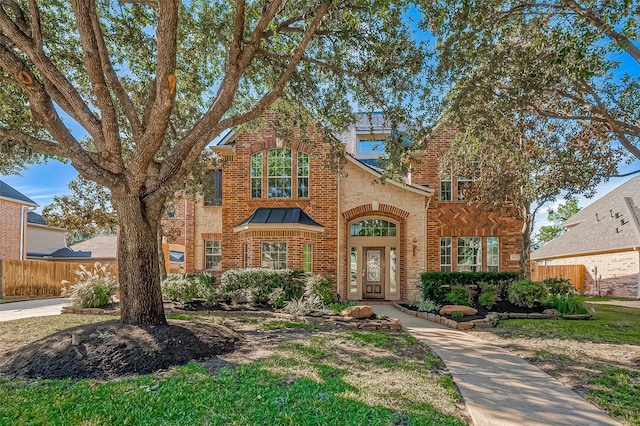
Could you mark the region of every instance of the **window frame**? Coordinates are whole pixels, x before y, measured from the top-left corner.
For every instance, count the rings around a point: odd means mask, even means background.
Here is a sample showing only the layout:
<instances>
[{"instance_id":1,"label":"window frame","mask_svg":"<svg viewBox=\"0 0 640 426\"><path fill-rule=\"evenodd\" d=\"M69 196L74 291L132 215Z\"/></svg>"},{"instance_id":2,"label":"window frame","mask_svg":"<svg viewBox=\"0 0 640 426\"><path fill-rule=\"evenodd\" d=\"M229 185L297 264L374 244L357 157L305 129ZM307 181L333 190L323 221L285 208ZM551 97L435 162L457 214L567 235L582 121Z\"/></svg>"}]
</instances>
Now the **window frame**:
<instances>
[{"instance_id":1,"label":"window frame","mask_svg":"<svg viewBox=\"0 0 640 426\"><path fill-rule=\"evenodd\" d=\"M482 271L482 237L471 236L469 237L457 237L457 272L478 272ZM469 257L475 261L475 263L465 263L465 259ZM471 253L467 252L472 249Z\"/></svg>"},{"instance_id":2,"label":"window frame","mask_svg":"<svg viewBox=\"0 0 640 426\"><path fill-rule=\"evenodd\" d=\"M285 148L272 149L267 152L267 198L292 198L293 192L293 150ZM285 195L278 194L272 196L272 187L274 191L282 191Z\"/></svg>"},{"instance_id":3,"label":"window frame","mask_svg":"<svg viewBox=\"0 0 640 426\"><path fill-rule=\"evenodd\" d=\"M304 242L302 248L302 268L303 272L308 273L313 273L313 244L310 242Z\"/></svg>"},{"instance_id":4,"label":"window frame","mask_svg":"<svg viewBox=\"0 0 640 426\"><path fill-rule=\"evenodd\" d=\"M440 272L452 272L452 268L453 264L452 263L453 257L452 253L453 243L452 244L453 238L445 236L440 237ZM448 241L448 246L446 245L446 241ZM443 254L443 249L446 251ZM448 257L448 263L446 261ZM446 248L448 250L448 254L447 252Z\"/></svg>"},{"instance_id":5,"label":"window frame","mask_svg":"<svg viewBox=\"0 0 640 426\"><path fill-rule=\"evenodd\" d=\"M309 154L304 152L298 151L296 155L296 190L297 198L309 198ZM304 159L305 163L301 165L301 159ZM304 194L301 189L301 188L304 188Z\"/></svg>"},{"instance_id":6,"label":"window frame","mask_svg":"<svg viewBox=\"0 0 640 426\"><path fill-rule=\"evenodd\" d=\"M263 241L260 246L261 260L260 258L261 267L275 270L288 269L288 245L286 241ZM284 252L284 261L280 258L276 260L269 260L272 264L271 266L265 265L265 253L269 253L270 254L275 253L278 257L282 257ZM275 251L270 249L274 247L274 243L279 245ZM265 245L270 245L269 250L265 251ZM277 263L278 267L274 267L273 263ZM283 252L280 248L284 247ZM284 267L281 267L283 263Z\"/></svg>"},{"instance_id":7,"label":"window frame","mask_svg":"<svg viewBox=\"0 0 640 426\"><path fill-rule=\"evenodd\" d=\"M204 245L204 270L222 270L222 240L205 240ZM217 259L217 267L214 262L211 267L209 267L208 258ZM211 250L211 252L207 251Z\"/></svg>"},{"instance_id":8,"label":"window frame","mask_svg":"<svg viewBox=\"0 0 640 426\"><path fill-rule=\"evenodd\" d=\"M487 255L487 261L486 259L487 267L487 272L499 272L500 268L500 252L499 237L496 236L486 237ZM494 239L495 243L491 244L490 241L493 241ZM494 253L491 252L494 251Z\"/></svg>"},{"instance_id":9,"label":"window frame","mask_svg":"<svg viewBox=\"0 0 640 426\"><path fill-rule=\"evenodd\" d=\"M251 155L250 160L250 198L262 198L263 190L263 152L258 152Z\"/></svg>"}]
</instances>

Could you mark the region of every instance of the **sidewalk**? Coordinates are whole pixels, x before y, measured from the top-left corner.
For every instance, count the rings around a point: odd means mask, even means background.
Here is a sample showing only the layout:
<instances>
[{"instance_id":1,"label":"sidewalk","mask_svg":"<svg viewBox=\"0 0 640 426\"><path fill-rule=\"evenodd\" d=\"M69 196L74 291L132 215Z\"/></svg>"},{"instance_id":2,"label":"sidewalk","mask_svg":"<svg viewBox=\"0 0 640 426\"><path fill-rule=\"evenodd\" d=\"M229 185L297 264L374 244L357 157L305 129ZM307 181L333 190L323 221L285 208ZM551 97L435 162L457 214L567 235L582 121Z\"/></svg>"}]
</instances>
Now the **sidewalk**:
<instances>
[{"instance_id":1,"label":"sidewalk","mask_svg":"<svg viewBox=\"0 0 640 426\"><path fill-rule=\"evenodd\" d=\"M619 425L617 422L553 378L528 362L472 335L436 324L426 320L402 313L390 305L372 305L374 313L400 319L404 329L433 350L445 363L463 397L474 426L494 426L511 425L516 426L559 425Z\"/></svg>"},{"instance_id":2,"label":"sidewalk","mask_svg":"<svg viewBox=\"0 0 640 426\"><path fill-rule=\"evenodd\" d=\"M51 299L41 299L17 302L13 302L0 304L0 322L24 318L40 316L58 315L61 314L62 307L70 304L71 299L65 298L55 298Z\"/></svg>"}]
</instances>

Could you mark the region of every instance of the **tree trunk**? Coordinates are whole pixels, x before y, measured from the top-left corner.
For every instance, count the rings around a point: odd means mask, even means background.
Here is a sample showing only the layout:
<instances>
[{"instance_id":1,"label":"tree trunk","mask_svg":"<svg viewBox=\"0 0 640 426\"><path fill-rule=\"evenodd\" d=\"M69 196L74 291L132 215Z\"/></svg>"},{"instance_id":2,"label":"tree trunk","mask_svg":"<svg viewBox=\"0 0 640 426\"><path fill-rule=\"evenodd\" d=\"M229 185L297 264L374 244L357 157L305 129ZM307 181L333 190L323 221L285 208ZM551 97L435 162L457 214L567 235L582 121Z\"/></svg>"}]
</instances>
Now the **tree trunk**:
<instances>
[{"instance_id":1,"label":"tree trunk","mask_svg":"<svg viewBox=\"0 0 640 426\"><path fill-rule=\"evenodd\" d=\"M518 274L521 279L530 279L530 260L531 240L531 236L533 224L533 216L530 210L530 205L528 204L519 207L521 219L523 220L522 235L522 244L520 253Z\"/></svg>"},{"instance_id":2,"label":"tree trunk","mask_svg":"<svg viewBox=\"0 0 640 426\"><path fill-rule=\"evenodd\" d=\"M118 214L119 220L118 262L120 293L121 322L128 324L145 325L166 324L162 300L161 290L158 234L160 226L160 211L156 214L153 209L147 209L138 197L127 194L112 194L112 203Z\"/></svg>"}]
</instances>

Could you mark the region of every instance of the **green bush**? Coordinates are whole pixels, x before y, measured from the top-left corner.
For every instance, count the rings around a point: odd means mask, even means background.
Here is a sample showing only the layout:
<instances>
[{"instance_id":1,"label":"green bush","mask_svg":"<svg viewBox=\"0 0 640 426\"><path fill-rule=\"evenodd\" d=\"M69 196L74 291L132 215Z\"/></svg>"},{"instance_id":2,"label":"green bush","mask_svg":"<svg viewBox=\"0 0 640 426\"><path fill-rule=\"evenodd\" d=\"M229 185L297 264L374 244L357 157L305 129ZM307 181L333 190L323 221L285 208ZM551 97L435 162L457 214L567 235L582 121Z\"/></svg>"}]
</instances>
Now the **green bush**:
<instances>
[{"instance_id":1,"label":"green bush","mask_svg":"<svg viewBox=\"0 0 640 426\"><path fill-rule=\"evenodd\" d=\"M576 290L568 279L554 278L549 278L542 281L552 297L555 296L561 296L569 294L575 294Z\"/></svg>"},{"instance_id":2,"label":"green bush","mask_svg":"<svg viewBox=\"0 0 640 426\"><path fill-rule=\"evenodd\" d=\"M452 312L451 315L451 317L455 319L459 319L464 317L464 313L460 312Z\"/></svg>"},{"instance_id":3,"label":"green bush","mask_svg":"<svg viewBox=\"0 0 640 426\"><path fill-rule=\"evenodd\" d=\"M300 279L301 273L297 271L287 270L274 270L263 268L251 268L247 269L239 269L226 271L221 278L221 284L218 290L221 297L228 301L235 297L244 297L253 304L269 304L273 306L282 305L285 300L290 300L295 297L301 297L303 289L303 281Z\"/></svg>"},{"instance_id":4,"label":"green bush","mask_svg":"<svg viewBox=\"0 0 640 426\"><path fill-rule=\"evenodd\" d=\"M332 282L327 278L320 275L312 275L307 278L306 282L306 286L310 287L313 294L317 295L324 304L327 305L334 303L335 301Z\"/></svg>"},{"instance_id":5,"label":"green bush","mask_svg":"<svg viewBox=\"0 0 640 426\"><path fill-rule=\"evenodd\" d=\"M452 285L450 291L445 295L446 300L456 305L471 305L469 294L467 287L462 285Z\"/></svg>"},{"instance_id":6,"label":"green bush","mask_svg":"<svg viewBox=\"0 0 640 426\"><path fill-rule=\"evenodd\" d=\"M419 300L409 300L407 303L408 306L415 308L419 311L424 312L435 312L440 310L442 306L439 304L431 300L417 301Z\"/></svg>"},{"instance_id":7,"label":"green bush","mask_svg":"<svg viewBox=\"0 0 640 426\"><path fill-rule=\"evenodd\" d=\"M179 302L184 304L191 302L195 299L199 298L199 286L195 280L190 280L183 274L169 274L165 280L161 284L162 295L163 299Z\"/></svg>"},{"instance_id":8,"label":"green bush","mask_svg":"<svg viewBox=\"0 0 640 426\"><path fill-rule=\"evenodd\" d=\"M218 300L218 291L216 287L216 277L205 272L204 273L186 274L185 277L195 285L197 286L198 299L203 299L206 306L212 306L216 304Z\"/></svg>"},{"instance_id":9,"label":"green bush","mask_svg":"<svg viewBox=\"0 0 640 426\"><path fill-rule=\"evenodd\" d=\"M328 305L329 310L336 312L340 312L345 309L349 307L356 306L358 302L347 299L343 299L341 303L332 303Z\"/></svg>"},{"instance_id":10,"label":"green bush","mask_svg":"<svg viewBox=\"0 0 640 426\"><path fill-rule=\"evenodd\" d=\"M525 280L521 280L510 285L507 290L508 298L509 302L521 307L533 308L537 305L542 306L548 306L550 302L549 291L543 282Z\"/></svg>"},{"instance_id":11,"label":"green bush","mask_svg":"<svg viewBox=\"0 0 640 426\"><path fill-rule=\"evenodd\" d=\"M581 314L587 314L588 310L585 303L581 298L574 294L566 293L566 294L552 297L552 301L554 308L558 310L562 314L570 315Z\"/></svg>"},{"instance_id":12,"label":"green bush","mask_svg":"<svg viewBox=\"0 0 640 426\"><path fill-rule=\"evenodd\" d=\"M517 273L513 272L425 272L421 274L421 283L419 284L424 300L443 300L446 295L446 287L456 285L477 285L479 286L484 283L495 284L498 294L502 297L506 297L506 288L517 279Z\"/></svg>"},{"instance_id":13,"label":"green bush","mask_svg":"<svg viewBox=\"0 0 640 426\"><path fill-rule=\"evenodd\" d=\"M478 298L478 303L483 307L489 310L495 305L496 299L496 286L492 284L482 284L481 287L481 292Z\"/></svg>"},{"instance_id":14,"label":"green bush","mask_svg":"<svg viewBox=\"0 0 640 426\"><path fill-rule=\"evenodd\" d=\"M104 305L112 301L118 288L118 283L115 278L109 271L109 265L103 265L96 261L92 270L88 270L84 265L80 265L79 269L75 271L76 277L76 281L74 285L68 288L63 286L62 291L62 296L71 298L74 306L82 308L96 308ZM63 284L68 284L68 281L62 281Z\"/></svg>"}]
</instances>

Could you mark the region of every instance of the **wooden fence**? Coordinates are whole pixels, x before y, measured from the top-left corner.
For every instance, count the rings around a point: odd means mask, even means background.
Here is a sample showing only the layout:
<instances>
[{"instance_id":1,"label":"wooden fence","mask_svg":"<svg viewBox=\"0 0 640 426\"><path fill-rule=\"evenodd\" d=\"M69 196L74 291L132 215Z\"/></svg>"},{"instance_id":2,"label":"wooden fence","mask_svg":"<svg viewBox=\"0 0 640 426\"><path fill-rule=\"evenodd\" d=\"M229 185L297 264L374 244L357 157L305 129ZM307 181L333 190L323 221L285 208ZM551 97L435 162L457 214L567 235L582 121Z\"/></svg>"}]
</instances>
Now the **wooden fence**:
<instances>
[{"instance_id":1,"label":"wooden fence","mask_svg":"<svg viewBox=\"0 0 640 426\"><path fill-rule=\"evenodd\" d=\"M531 280L536 281L540 281L549 278L559 278L568 279L577 290L579 294L584 294L584 285L585 269L584 265L557 265L541 266L537 265L533 261L531 271Z\"/></svg>"},{"instance_id":2,"label":"wooden fence","mask_svg":"<svg viewBox=\"0 0 640 426\"><path fill-rule=\"evenodd\" d=\"M94 263L73 263L33 260L27 260L23 261L0 259L0 298L35 296L60 296L63 285L61 280L65 280L71 283L75 282L75 271L82 264L88 269L92 270ZM117 277L117 266L111 264L109 271Z\"/></svg>"}]
</instances>

